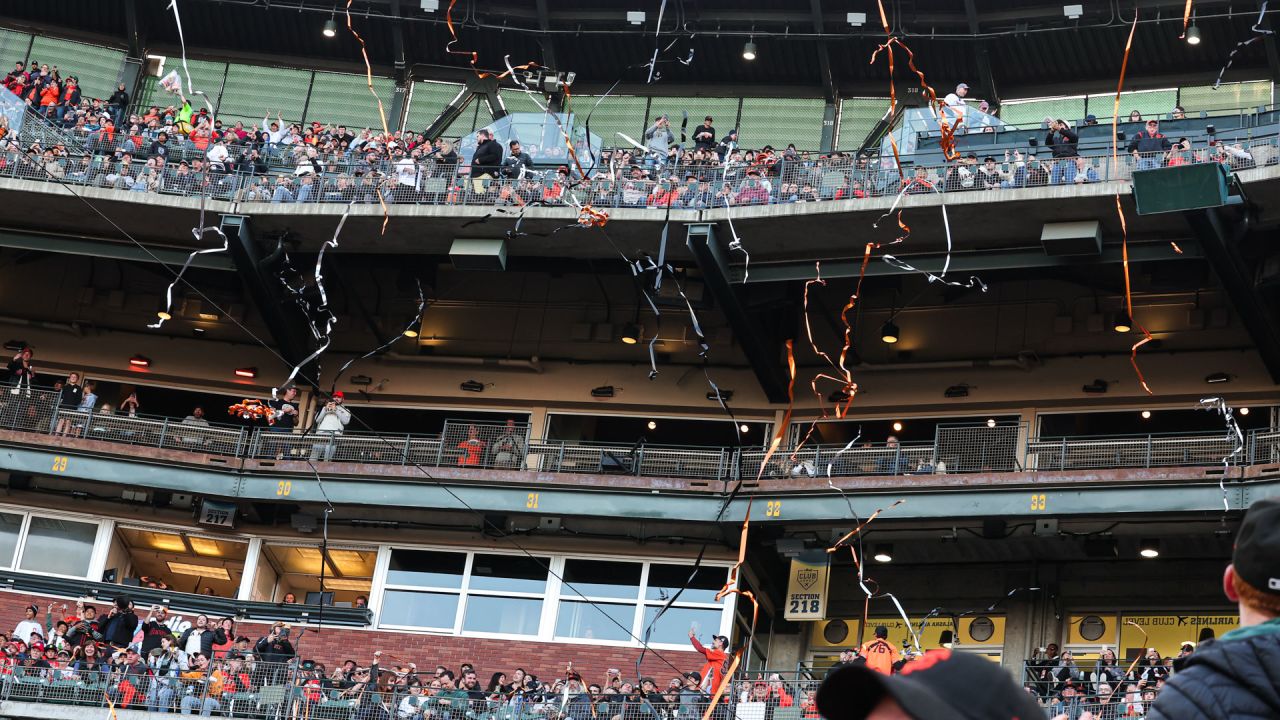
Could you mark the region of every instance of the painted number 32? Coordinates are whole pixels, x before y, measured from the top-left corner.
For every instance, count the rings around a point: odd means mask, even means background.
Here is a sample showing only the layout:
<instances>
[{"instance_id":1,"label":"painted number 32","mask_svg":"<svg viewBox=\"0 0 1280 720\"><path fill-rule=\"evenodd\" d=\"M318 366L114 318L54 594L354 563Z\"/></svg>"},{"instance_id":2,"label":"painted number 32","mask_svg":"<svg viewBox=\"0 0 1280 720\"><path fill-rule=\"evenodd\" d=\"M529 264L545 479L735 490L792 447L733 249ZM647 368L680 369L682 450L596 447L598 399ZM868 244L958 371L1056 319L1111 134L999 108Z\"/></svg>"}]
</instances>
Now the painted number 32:
<instances>
[{"instance_id":1,"label":"painted number 32","mask_svg":"<svg viewBox=\"0 0 1280 720\"><path fill-rule=\"evenodd\" d=\"M1047 502L1045 494L1031 494L1030 510L1035 511L1043 511L1047 509Z\"/></svg>"},{"instance_id":2,"label":"painted number 32","mask_svg":"<svg viewBox=\"0 0 1280 720\"><path fill-rule=\"evenodd\" d=\"M766 517L780 517L781 513L782 501L772 500L767 502L766 509Z\"/></svg>"}]
</instances>

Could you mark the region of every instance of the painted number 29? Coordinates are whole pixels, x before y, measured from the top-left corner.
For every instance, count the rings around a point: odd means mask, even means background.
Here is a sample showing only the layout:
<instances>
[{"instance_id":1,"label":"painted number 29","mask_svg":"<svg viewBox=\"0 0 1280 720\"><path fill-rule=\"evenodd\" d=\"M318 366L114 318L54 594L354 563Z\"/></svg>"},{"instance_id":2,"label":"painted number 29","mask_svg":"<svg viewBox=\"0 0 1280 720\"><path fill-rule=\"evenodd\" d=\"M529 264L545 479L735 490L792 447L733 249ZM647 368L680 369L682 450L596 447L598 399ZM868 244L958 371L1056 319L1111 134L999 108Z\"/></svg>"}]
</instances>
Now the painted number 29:
<instances>
[{"instance_id":1,"label":"painted number 29","mask_svg":"<svg viewBox=\"0 0 1280 720\"><path fill-rule=\"evenodd\" d=\"M1031 494L1030 510L1035 511L1043 511L1047 509L1047 502L1045 494Z\"/></svg>"},{"instance_id":2,"label":"painted number 29","mask_svg":"<svg viewBox=\"0 0 1280 720\"><path fill-rule=\"evenodd\" d=\"M66 456L54 456L52 464L52 472L65 472L67 468L69 458Z\"/></svg>"}]
</instances>

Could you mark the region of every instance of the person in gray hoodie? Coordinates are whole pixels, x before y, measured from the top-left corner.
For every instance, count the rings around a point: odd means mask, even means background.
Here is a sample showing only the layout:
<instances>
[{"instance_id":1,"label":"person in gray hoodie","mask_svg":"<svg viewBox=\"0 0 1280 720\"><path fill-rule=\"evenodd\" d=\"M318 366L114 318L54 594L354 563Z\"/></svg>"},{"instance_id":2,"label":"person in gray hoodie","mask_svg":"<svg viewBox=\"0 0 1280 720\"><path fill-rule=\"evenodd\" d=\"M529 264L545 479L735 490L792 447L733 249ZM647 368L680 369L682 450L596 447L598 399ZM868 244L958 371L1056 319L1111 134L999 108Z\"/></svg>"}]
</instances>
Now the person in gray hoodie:
<instances>
[{"instance_id":1,"label":"person in gray hoodie","mask_svg":"<svg viewBox=\"0 0 1280 720\"><path fill-rule=\"evenodd\" d=\"M644 140L647 149L646 158L646 166L660 166L666 161L669 147L675 142L675 137L670 129L668 117L663 115L656 118L653 125L645 131Z\"/></svg>"},{"instance_id":2,"label":"person in gray hoodie","mask_svg":"<svg viewBox=\"0 0 1280 720\"><path fill-rule=\"evenodd\" d=\"M331 461L336 451L336 441L350 421L352 414L343 406L344 396L343 392L339 391L334 393L330 399L317 413L314 424L315 433L325 440L312 446L310 458L313 462L319 460L322 452L324 461Z\"/></svg>"}]
</instances>

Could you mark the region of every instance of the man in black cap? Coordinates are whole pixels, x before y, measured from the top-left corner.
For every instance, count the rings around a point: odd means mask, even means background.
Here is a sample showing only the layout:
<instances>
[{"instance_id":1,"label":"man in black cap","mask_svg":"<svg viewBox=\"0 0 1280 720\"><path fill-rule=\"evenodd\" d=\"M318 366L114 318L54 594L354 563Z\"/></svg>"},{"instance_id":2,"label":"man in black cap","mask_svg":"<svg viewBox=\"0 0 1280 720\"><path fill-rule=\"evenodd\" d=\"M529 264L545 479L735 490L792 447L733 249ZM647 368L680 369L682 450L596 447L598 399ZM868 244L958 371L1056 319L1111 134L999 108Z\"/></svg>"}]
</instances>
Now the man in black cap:
<instances>
[{"instance_id":1,"label":"man in black cap","mask_svg":"<svg viewBox=\"0 0 1280 720\"><path fill-rule=\"evenodd\" d=\"M1174 662L1175 674L1165 685L1147 716L1148 720L1245 719L1280 718L1280 498L1267 498L1254 503L1247 512L1237 536L1231 564L1227 566L1223 579L1223 590L1228 599L1239 604L1240 627L1225 634L1218 640L1207 640L1199 644L1193 653Z\"/></svg>"},{"instance_id":2,"label":"man in black cap","mask_svg":"<svg viewBox=\"0 0 1280 720\"><path fill-rule=\"evenodd\" d=\"M864 658L864 663L871 669L886 675L892 674L893 665L900 659L900 654L893 644L887 640L888 631L887 627L880 625L874 629L874 638L861 646L859 654Z\"/></svg>"},{"instance_id":3,"label":"man in black cap","mask_svg":"<svg viewBox=\"0 0 1280 720\"><path fill-rule=\"evenodd\" d=\"M998 665L980 656L941 649L929 651L913 662L906 665L899 675L885 675L861 665L848 665L829 676L818 690L816 704L822 716L828 720L981 720L1039 720L1045 717L1045 712L1030 694L1018 687L1009 674Z\"/></svg>"}]
</instances>

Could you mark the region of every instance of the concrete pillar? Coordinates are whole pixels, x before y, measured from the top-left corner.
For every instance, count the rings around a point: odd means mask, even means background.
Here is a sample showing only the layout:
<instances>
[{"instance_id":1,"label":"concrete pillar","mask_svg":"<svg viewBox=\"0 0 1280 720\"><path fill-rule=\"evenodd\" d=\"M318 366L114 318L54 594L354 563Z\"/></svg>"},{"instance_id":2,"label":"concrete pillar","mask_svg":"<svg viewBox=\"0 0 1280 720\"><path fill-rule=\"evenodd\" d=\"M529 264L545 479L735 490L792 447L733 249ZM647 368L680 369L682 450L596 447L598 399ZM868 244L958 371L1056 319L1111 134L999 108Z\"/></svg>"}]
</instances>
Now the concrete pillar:
<instances>
[{"instance_id":1,"label":"concrete pillar","mask_svg":"<svg viewBox=\"0 0 1280 720\"><path fill-rule=\"evenodd\" d=\"M801 632L793 634L774 633L771 637L768 649L768 669L782 672L794 670L805 657L806 644L805 640L808 632L809 623L803 623Z\"/></svg>"}]
</instances>

